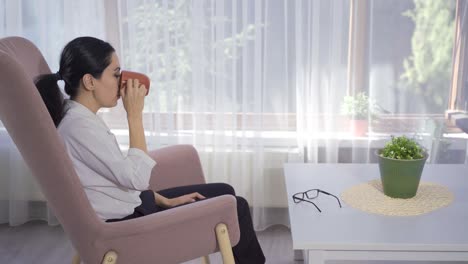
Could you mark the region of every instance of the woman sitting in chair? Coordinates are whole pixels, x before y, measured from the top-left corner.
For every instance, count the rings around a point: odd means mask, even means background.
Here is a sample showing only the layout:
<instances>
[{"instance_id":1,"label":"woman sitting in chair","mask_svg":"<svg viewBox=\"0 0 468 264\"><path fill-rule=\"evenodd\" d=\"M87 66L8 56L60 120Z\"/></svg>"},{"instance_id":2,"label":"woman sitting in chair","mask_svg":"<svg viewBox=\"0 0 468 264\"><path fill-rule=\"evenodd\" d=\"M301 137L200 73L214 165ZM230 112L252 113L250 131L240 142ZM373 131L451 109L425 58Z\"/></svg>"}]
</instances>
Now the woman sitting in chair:
<instances>
[{"instance_id":1,"label":"woman sitting in chair","mask_svg":"<svg viewBox=\"0 0 468 264\"><path fill-rule=\"evenodd\" d=\"M217 183L185 186L167 189L156 192L148 190L151 172L156 163L147 153L147 149L142 120L142 114L147 88L136 79L129 79L124 88L119 87L120 70L119 61L114 49L109 43L90 37L81 37L73 40L67 44L61 54L59 71L54 74L41 75L36 81L36 85L61 136L88 198L97 215L108 222L120 221L144 216L207 198L228 194L235 195L234 189L229 184ZM265 258L254 231L247 201L237 195L237 209L240 231L240 240L233 250L236 263L265 263ZM126 158L122 153L114 136L101 118L96 114L101 107L115 107L120 97L127 113L130 138L130 147ZM70 96L70 100L64 100L57 83L61 79L65 84L65 92Z\"/></svg>"}]
</instances>

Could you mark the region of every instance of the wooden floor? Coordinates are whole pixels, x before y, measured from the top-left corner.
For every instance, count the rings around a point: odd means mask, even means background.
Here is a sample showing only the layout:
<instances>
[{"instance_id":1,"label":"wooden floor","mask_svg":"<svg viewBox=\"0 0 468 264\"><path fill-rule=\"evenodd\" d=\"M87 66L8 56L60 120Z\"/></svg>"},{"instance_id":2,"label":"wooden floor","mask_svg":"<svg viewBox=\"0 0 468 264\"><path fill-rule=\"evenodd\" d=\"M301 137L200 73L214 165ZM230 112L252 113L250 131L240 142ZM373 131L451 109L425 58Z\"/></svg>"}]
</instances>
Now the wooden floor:
<instances>
[{"instance_id":1,"label":"wooden floor","mask_svg":"<svg viewBox=\"0 0 468 264\"><path fill-rule=\"evenodd\" d=\"M32 222L18 227L10 227L6 225L0 225L0 264L18 264L35 263L56 264L71 263L71 259L74 252L70 243L60 227L49 227L43 222ZM281 226L275 226L258 233L258 237L267 258L267 263L278 264L297 264L302 262L293 260L292 242L290 232L288 228ZM329 264L387 264L404 264L402 263L420 264L424 263L439 264L444 262L408 262L368 261L364 262L348 261L331 261L326 263ZM211 254L210 259L213 264L221 263L221 258L219 254ZM192 264L201 263L198 259L183 264ZM468 263L468 262L449 262L452 264Z\"/></svg>"}]
</instances>

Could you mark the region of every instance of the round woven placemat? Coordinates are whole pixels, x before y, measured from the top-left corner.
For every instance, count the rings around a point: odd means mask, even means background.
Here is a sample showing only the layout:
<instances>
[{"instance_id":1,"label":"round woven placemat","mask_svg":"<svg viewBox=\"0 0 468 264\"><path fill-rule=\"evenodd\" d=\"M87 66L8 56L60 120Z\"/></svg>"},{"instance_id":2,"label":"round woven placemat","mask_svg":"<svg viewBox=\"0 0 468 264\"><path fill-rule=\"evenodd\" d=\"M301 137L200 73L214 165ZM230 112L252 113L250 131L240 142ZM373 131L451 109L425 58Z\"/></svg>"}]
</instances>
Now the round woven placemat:
<instances>
[{"instance_id":1,"label":"round woven placemat","mask_svg":"<svg viewBox=\"0 0 468 264\"><path fill-rule=\"evenodd\" d=\"M352 207L366 212L390 216L412 216L419 215L430 212L439 208L446 206L452 202L454 198L453 194L444 186L438 184L427 182L420 182L417 194L414 198L404 199L392 198L384 195L382 185L380 180L373 180L368 182L353 186L345 190L341 195L342 200L344 201Z\"/></svg>"}]
</instances>

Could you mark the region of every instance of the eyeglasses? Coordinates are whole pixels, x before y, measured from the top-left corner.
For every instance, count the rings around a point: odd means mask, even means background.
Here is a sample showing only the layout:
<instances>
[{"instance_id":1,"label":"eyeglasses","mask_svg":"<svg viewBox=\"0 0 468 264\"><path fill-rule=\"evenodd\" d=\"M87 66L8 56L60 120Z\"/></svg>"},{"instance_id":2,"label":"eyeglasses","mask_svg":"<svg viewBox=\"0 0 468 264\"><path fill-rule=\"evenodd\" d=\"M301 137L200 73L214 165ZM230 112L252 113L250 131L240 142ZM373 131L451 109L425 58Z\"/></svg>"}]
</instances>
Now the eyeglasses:
<instances>
[{"instance_id":1,"label":"eyeglasses","mask_svg":"<svg viewBox=\"0 0 468 264\"><path fill-rule=\"evenodd\" d=\"M292 196L293 200L296 204L302 202L307 202L313 204L318 211L321 212L320 208L313 202L309 200L311 200L317 198L321 192L322 193L333 197L337 200L340 208L342 208L341 203L337 196L334 195L328 192L318 189L313 189L306 191L297 193Z\"/></svg>"}]
</instances>

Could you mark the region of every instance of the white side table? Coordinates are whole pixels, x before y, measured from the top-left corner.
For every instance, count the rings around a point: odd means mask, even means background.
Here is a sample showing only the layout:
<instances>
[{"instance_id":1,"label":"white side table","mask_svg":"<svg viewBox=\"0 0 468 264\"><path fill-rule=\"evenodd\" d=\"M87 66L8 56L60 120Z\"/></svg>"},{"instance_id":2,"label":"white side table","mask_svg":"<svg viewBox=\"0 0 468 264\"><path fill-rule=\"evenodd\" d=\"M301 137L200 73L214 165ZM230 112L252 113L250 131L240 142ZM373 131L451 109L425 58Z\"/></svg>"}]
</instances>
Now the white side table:
<instances>
[{"instance_id":1,"label":"white side table","mask_svg":"<svg viewBox=\"0 0 468 264\"><path fill-rule=\"evenodd\" d=\"M289 213L294 250L305 250L305 263L314 264L323 264L327 260L373 260L468 261L468 165L452 165L426 164L423 172L422 181L426 181L438 183L448 187L455 197L454 201L448 206L420 216L400 217L392 217L366 213L349 206L341 200L343 208L339 208L334 198L326 195L320 194L316 201L323 213L319 213L311 204L304 202L295 205L291 197L295 193L317 188L322 189L340 197L342 191L351 186L380 177L377 164L293 164L289 163L284 166L288 198Z\"/></svg>"}]
</instances>

